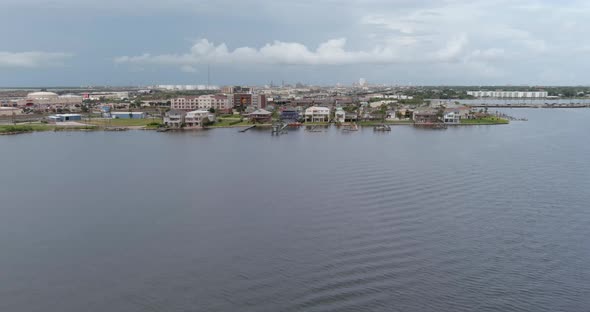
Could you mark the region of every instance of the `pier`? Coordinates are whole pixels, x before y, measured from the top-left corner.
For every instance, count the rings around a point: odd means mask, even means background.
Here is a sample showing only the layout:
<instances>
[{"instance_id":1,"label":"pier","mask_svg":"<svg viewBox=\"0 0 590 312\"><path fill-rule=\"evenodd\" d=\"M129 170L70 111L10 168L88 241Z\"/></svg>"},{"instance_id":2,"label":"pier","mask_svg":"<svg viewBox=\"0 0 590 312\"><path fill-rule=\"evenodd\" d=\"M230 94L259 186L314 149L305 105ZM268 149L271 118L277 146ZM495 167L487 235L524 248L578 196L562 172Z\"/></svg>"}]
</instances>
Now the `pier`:
<instances>
[{"instance_id":1,"label":"pier","mask_svg":"<svg viewBox=\"0 0 590 312\"><path fill-rule=\"evenodd\" d=\"M253 125L246 128L238 131L241 133L247 132L247 131L256 127L256 125Z\"/></svg>"}]
</instances>

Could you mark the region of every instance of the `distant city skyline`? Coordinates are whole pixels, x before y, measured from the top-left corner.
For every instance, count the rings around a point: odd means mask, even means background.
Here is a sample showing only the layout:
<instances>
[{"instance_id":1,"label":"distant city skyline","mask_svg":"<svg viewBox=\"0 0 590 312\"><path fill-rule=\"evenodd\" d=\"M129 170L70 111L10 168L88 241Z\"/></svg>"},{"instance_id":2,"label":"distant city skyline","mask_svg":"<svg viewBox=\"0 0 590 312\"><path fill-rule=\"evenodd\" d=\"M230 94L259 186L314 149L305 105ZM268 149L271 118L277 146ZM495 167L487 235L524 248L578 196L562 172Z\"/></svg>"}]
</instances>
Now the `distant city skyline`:
<instances>
[{"instance_id":1,"label":"distant city skyline","mask_svg":"<svg viewBox=\"0 0 590 312\"><path fill-rule=\"evenodd\" d=\"M365 79L368 84L407 85L589 85L590 64L584 60L590 50L590 39L584 32L590 24L590 4L584 1L514 0L438 0L355 0L344 2L329 0L312 0L190 1L172 0L164 2L152 0L115 1L111 0L4 0L0 14L0 87L23 87L103 85L120 86L174 84L252 85L286 82L319 85L351 85Z\"/></svg>"}]
</instances>

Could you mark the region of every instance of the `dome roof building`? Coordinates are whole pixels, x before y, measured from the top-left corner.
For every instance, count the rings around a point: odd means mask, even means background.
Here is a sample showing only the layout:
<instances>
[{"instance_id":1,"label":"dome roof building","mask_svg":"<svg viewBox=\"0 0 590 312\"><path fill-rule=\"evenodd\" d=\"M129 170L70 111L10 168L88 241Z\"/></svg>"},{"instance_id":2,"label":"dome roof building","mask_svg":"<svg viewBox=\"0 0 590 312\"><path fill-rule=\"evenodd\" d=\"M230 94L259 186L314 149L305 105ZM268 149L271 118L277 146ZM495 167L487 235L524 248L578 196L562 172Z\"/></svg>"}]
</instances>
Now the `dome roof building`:
<instances>
[{"instance_id":1,"label":"dome roof building","mask_svg":"<svg viewBox=\"0 0 590 312\"><path fill-rule=\"evenodd\" d=\"M36 99L40 100L51 99L56 99L58 98L58 94L51 92L45 92L41 91L43 92L37 92L29 93L27 96L28 99Z\"/></svg>"}]
</instances>

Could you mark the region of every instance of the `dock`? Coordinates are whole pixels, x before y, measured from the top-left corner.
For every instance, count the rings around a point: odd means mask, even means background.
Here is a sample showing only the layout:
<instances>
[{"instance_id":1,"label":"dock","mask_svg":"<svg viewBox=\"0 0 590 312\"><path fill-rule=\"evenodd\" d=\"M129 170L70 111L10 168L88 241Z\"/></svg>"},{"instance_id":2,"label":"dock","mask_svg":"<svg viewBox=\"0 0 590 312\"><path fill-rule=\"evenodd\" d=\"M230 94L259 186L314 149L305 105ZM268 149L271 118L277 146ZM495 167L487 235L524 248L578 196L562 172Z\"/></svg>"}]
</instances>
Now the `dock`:
<instances>
[{"instance_id":1,"label":"dock","mask_svg":"<svg viewBox=\"0 0 590 312\"><path fill-rule=\"evenodd\" d=\"M244 129L238 131L241 133L245 132L256 127L256 125L251 125L253 126L250 126Z\"/></svg>"}]
</instances>

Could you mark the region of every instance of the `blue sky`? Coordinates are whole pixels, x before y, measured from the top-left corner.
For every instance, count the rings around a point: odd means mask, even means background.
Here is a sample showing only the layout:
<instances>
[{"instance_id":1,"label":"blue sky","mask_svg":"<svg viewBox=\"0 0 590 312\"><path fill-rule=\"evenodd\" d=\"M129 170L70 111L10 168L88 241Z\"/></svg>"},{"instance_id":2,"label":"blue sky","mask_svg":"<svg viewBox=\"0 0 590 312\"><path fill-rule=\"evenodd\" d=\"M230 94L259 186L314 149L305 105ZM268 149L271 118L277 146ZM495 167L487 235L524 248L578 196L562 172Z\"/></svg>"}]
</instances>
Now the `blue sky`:
<instances>
[{"instance_id":1,"label":"blue sky","mask_svg":"<svg viewBox=\"0 0 590 312\"><path fill-rule=\"evenodd\" d=\"M590 65L585 60L590 51L590 38L585 31L590 25L590 4L584 1L458 0L302 0L296 1L274 0L210 1L192 0L144 1L86 0L3 0L0 15L0 86L13 86L191 84L206 83L208 63L211 67L213 84L264 84L281 81L320 84L351 83L364 76L369 82L395 84L588 84Z\"/></svg>"}]
</instances>

